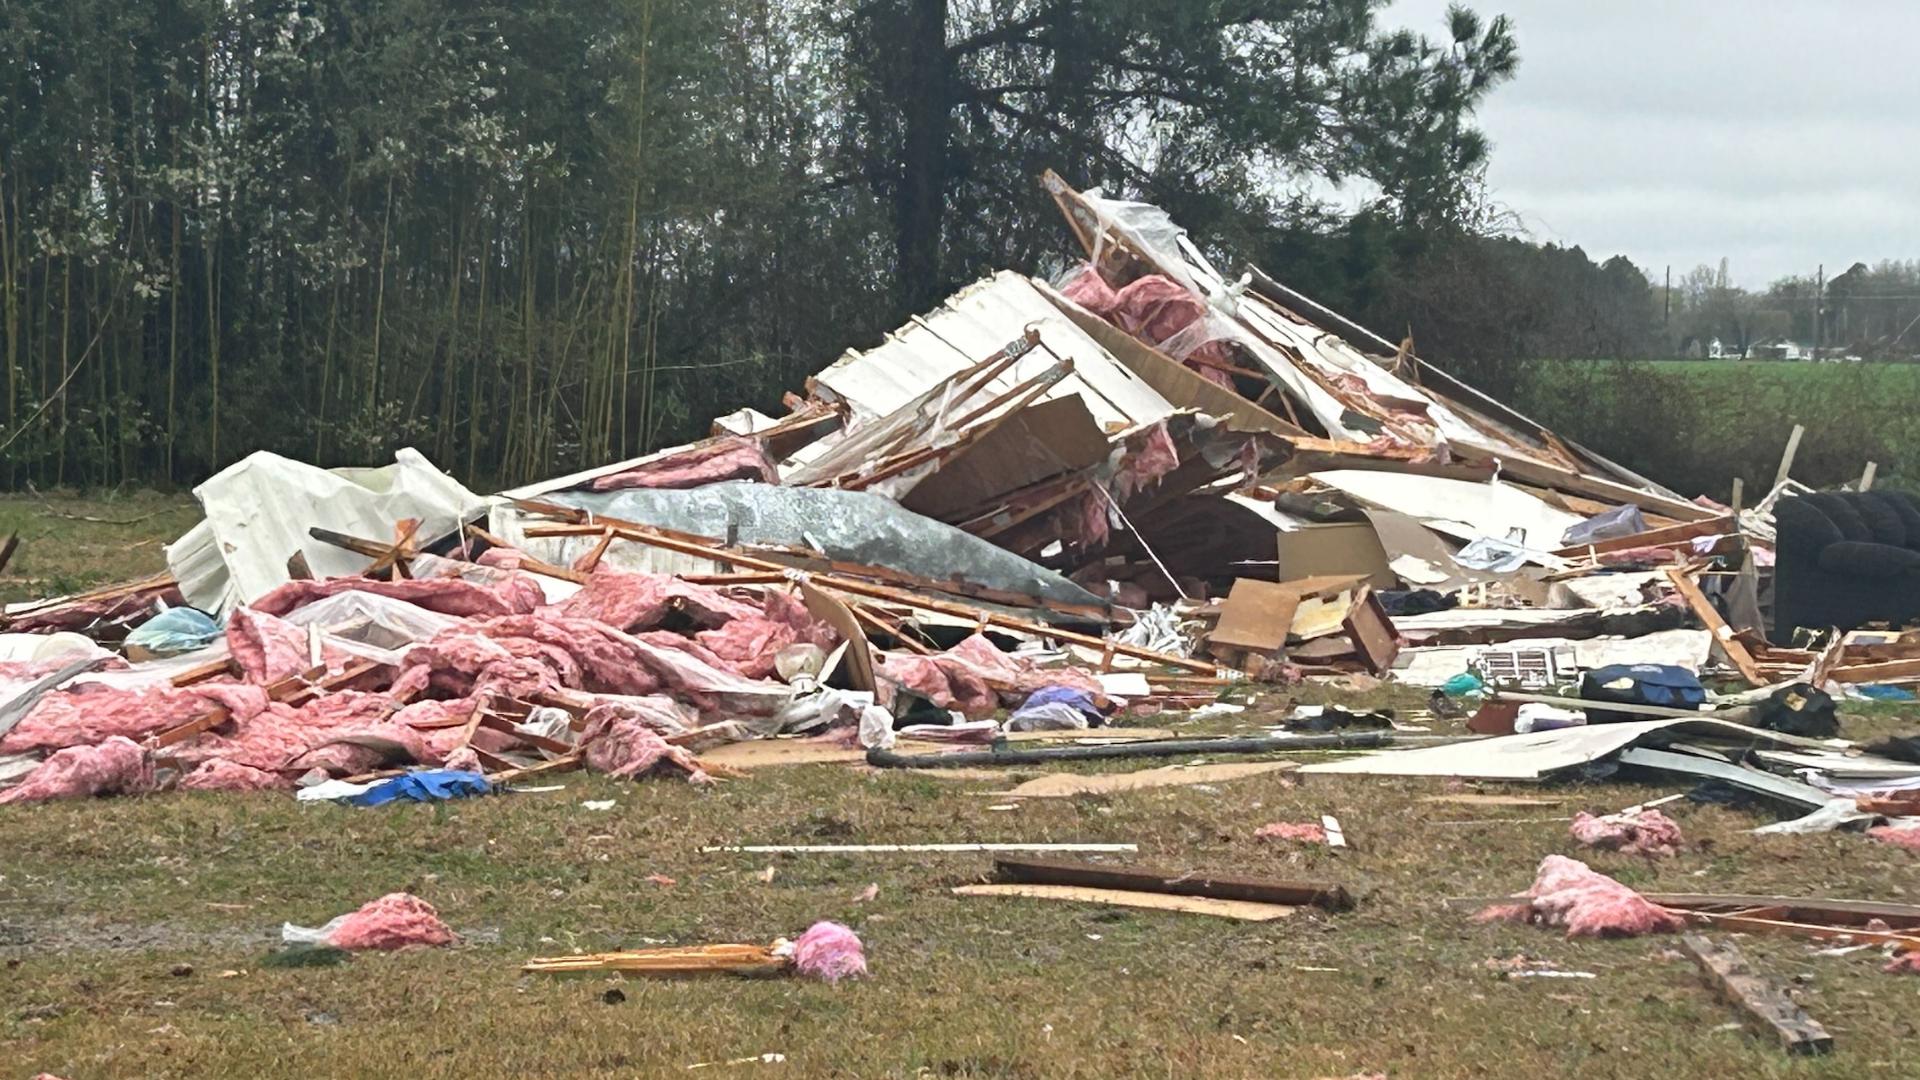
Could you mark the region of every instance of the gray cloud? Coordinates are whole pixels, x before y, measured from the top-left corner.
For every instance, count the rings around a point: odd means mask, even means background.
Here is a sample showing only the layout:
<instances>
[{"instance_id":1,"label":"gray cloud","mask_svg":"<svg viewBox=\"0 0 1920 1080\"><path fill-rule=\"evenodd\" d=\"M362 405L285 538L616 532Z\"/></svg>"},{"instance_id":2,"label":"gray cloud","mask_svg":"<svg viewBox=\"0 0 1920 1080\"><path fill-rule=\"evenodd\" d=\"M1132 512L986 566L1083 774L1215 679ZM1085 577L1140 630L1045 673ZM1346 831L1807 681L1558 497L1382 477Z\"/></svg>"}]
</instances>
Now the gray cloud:
<instances>
[{"instance_id":1,"label":"gray cloud","mask_svg":"<svg viewBox=\"0 0 1920 1080\"><path fill-rule=\"evenodd\" d=\"M1920 33L1920 4L1909 0L1848 0L1847 4L1761 0L1466 0L1481 15L1508 14L1515 23L1522 65L1516 78L1493 92L1478 120L1495 144L1488 178L1496 200L1517 214L1536 239L1579 245L1597 259L1624 253L1655 276L1669 263L1677 273L1727 256L1737 283L1753 288L1825 263L1830 276L1856 261L1920 257L1920 71L1911 58ZM1435 36L1444 35L1445 0L1396 0L1383 19Z\"/></svg>"}]
</instances>

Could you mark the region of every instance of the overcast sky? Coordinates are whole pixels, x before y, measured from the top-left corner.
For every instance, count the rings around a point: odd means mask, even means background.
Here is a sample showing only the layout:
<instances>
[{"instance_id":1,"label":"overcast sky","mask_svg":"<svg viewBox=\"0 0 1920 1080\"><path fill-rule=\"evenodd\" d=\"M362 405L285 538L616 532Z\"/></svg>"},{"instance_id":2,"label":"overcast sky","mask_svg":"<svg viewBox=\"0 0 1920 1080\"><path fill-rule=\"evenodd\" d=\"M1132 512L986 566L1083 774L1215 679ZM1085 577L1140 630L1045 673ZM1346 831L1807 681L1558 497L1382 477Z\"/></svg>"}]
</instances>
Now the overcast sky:
<instances>
[{"instance_id":1,"label":"overcast sky","mask_svg":"<svg viewBox=\"0 0 1920 1080\"><path fill-rule=\"evenodd\" d=\"M1856 261L1920 258L1920 5L1916 0L1665 0L1466 0L1481 15L1509 14L1515 23L1521 63L1516 78L1492 92L1478 119L1494 143L1489 178L1496 200L1520 215L1534 239L1580 245L1597 260L1622 252L1656 277L1671 263L1674 274L1727 256L1735 283L1754 289L1825 262L1829 278ZM1447 0L1396 0L1384 18L1442 38Z\"/></svg>"}]
</instances>

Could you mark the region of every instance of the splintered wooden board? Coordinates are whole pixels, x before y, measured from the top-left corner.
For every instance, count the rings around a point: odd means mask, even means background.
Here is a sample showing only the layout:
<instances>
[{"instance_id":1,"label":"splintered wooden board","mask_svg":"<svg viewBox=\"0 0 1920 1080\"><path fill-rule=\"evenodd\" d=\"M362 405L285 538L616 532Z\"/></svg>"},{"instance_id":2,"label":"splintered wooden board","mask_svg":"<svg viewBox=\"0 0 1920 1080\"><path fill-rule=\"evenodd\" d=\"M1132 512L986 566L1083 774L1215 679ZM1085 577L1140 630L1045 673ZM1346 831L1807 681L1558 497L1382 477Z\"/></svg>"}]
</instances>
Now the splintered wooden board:
<instances>
[{"instance_id":1,"label":"splintered wooden board","mask_svg":"<svg viewBox=\"0 0 1920 1080\"><path fill-rule=\"evenodd\" d=\"M1194 784L1224 782L1267 773L1296 768L1295 763L1282 761L1221 763L1191 767L1166 766L1130 772L1089 774L1059 773L1044 775L1020 784L1008 791L990 793L997 797L1022 798L1056 798Z\"/></svg>"},{"instance_id":2,"label":"splintered wooden board","mask_svg":"<svg viewBox=\"0 0 1920 1080\"><path fill-rule=\"evenodd\" d=\"M1247 901L1225 900L1123 890L1057 885L1017 884L960 885L952 890L955 895L1045 899L1188 913L1258 922L1270 921L1294 915L1295 907Z\"/></svg>"}]
</instances>

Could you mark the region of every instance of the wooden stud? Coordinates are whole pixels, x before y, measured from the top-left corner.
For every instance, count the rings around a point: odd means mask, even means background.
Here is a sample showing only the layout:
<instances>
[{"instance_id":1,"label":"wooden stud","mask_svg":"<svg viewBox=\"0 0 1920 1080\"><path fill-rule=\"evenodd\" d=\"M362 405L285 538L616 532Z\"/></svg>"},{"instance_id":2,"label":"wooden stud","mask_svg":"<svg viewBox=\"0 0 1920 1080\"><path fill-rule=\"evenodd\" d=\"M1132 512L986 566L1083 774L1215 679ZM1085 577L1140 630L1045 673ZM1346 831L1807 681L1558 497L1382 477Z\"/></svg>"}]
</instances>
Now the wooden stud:
<instances>
[{"instance_id":1,"label":"wooden stud","mask_svg":"<svg viewBox=\"0 0 1920 1080\"><path fill-rule=\"evenodd\" d=\"M1775 983L1756 971L1737 947L1730 943L1716 944L1702 934L1682 936L1682 948L1693 958L1716 993L1740 1009L1749 1026L1778 1040L1788 1053L1806 1055L1829 1053L1833 1048L1833 1038Z\"/></svg>"}]
</instances>

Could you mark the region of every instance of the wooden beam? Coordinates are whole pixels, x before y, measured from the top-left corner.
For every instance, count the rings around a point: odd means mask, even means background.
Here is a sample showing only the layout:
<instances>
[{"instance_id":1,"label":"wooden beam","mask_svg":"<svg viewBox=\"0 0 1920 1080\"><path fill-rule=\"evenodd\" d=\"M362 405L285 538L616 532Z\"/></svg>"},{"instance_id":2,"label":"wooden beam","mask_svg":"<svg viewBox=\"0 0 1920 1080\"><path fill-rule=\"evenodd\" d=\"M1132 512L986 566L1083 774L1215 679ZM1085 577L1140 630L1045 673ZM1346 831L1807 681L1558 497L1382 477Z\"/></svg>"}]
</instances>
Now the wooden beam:
<instances>
[{"instance_id":1,"label":"wooden beam","mask_svg":"<svg viewBox=\"0 0 1920 1080\"><path fill-rule=\"evenodd\" d=\"M1659 546L1738 531L1737 518L1729 516L1683 523L1583 545L1564 547L1553 553L1568 558L1578 558L1591 554L1598 554L1643 547Z\"/></svg>"},{"instance_id":2,"label":"wooden beam","mask_svg":"<svg viewBox=\"0 0 1920 1080\"><path fill-rule=\"evenodd\" d=\"M1777 491L1790 477L1790 471L1805 430L1804 425L1796 424L1792 429L1777 470L1772 489Z\"/></svg>"},{"instance_id":3,"label":"wooden beam","mask_svg":"<svg viewBox=\"0 0 1920 1080\"><path fill-rule=\"evenodd\" d=\"M1885 662L1834 667L1830 673L1834 681L1857 684L1914 680L1920 677L1920 659L1899 659Z\"/></svg>"},{"instance_id":4,"label":"wooden beam","mask_svg":"<svg viewBox=\"0 0 1920 1080\"><path fill-rule=\"evenodd\" d=\"M1138 891L1294 906L1313 905L1337 912L1353 907L1352 895L1342 885L1324 882L1303 882L1213 874L1201 871L1177 872L1133 866L1112 866L1054 860L999 857L994 860L995 873L1003 881Z\"/></svg>"},{"instance_id":5,"label":"wooden beam","mask_svg":"<svg viewBox=\"0 0 1920 1080\"><path fill-rule=\"evenodd\" d=\"M1682 936L1682 948L1696 963L1717 994L1741 1010L1748 1025L1778 1041L1789 1054L1807 1055L1829 1053L1833 1048L1833 1038L1788 996L1784 989L1755 970L1738 948L1731 943L1716 944L1702 934Z\"/></svg>"},{"instance_id":6,"label":"wooden beam","mask_svg":"<svg viewBox=\"0 0 1920 1080\"><path fill-rule=\"evenodd\" d=\"M1738 671L1743 679L1751 685L1766 685L1766 680L1748 649L1737 638L1735 632L1700 589L1696 581L1686 573L1678 569L1670 569L1665 573L1669 580Z\"/></svg>"}]
</instances>

